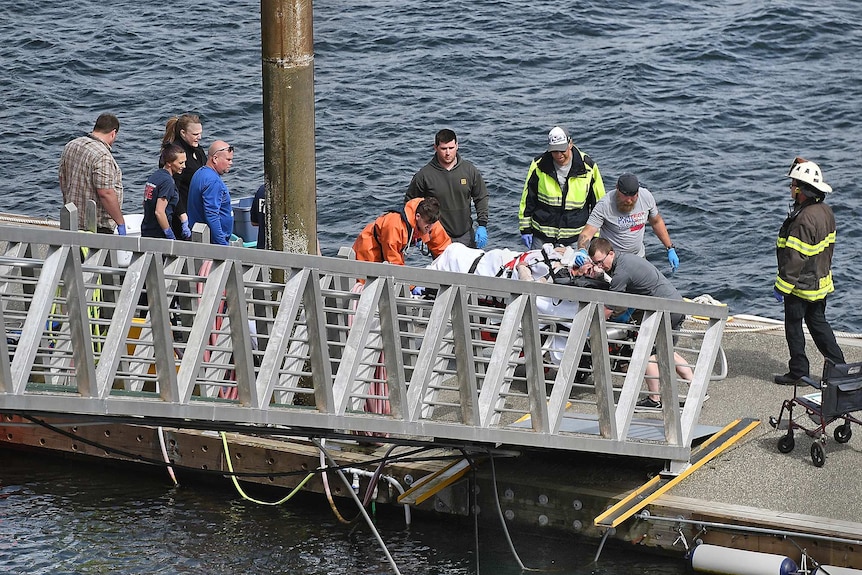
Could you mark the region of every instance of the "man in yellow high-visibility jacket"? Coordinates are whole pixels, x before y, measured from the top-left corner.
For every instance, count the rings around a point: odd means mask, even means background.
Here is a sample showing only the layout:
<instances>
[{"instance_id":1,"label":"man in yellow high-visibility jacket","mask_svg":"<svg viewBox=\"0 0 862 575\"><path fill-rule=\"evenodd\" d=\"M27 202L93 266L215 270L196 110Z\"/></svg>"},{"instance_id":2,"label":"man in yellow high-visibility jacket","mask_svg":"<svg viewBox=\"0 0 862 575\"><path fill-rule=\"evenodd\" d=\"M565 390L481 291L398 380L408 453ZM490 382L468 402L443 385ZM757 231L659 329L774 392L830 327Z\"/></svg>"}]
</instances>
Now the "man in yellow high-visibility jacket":
<instances>
[{"instance_id":1,"label":"man in yellow high-visibility jacket","mask_svg":"<svg viewBox=\"0 0 862 575\"><path fill-rule=\"evenodd\" d=\"M574 146L571 138L564 128L558 126L549 131L547 151L533 160L526 179L519 208L519 230L524 244L530 249L541 249L544 243L566 246L575 244L588 219L590 212L598 200L606 194L598 166L588 155Z\"/></svg>"}]
</instances>

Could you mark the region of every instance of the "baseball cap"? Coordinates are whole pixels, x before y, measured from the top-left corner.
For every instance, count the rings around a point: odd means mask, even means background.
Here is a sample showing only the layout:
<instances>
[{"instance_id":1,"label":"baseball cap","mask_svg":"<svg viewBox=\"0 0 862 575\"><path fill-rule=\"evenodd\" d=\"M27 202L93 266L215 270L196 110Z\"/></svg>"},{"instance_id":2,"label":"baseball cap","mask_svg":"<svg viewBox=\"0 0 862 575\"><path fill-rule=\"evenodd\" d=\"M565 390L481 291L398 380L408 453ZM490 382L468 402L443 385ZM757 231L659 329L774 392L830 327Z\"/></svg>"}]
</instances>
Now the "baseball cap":
<instances>
[{"instance_id":1,"label":"baseball cap","mask_svg":"<svg viewBox=\"0 0 862 575\"><path fill-rule=\"evenodd\" d=\"M550 130L548 137L548 146L547 151L566 151L570 140L568 132L562 127L557 126Z\"/></svg>"},{"instance_id":2,"label":"baseball cap","mask_svg":"<svg viewBox=\"0 0 862 575\"><path fill-rule=\"evenodd\" d=\"M637 178L634 174L626 173L619 177L616 188L619 192L626 196L633 196L637 194L640 186Z\"/></svg>"}]
</instances>

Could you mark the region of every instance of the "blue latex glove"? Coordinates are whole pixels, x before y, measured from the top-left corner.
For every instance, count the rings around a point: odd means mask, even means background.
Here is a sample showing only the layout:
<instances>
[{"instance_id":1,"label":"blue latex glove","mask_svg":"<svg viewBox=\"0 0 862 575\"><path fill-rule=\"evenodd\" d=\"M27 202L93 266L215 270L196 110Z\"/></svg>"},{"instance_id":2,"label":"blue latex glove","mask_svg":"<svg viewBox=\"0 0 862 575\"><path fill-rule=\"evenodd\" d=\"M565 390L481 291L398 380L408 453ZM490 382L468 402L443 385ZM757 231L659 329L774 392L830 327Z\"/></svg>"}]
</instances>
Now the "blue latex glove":
<instances>
[{"instance_id":1,"label":"blue latex glove","mask_svg":"<svg viewBox=\"0 0 862 575\"><path fill-rule=\"evenodd\" d=\"M780 303L784 303L784 294L781 292L776 288L774 288L773 293L774 298Z\"/></svg>"},{"instance_id":2,"label":"blue latex glove","mask_svg":"<svg viewBox=\"0 0 862 575\"><path fill-rule=\"evenodd\" d=\"M167 229L163 230L163 231L165 238L173 240L177 239L176 238L175 234L173 231L169 226Z\"/></svg>"},{"instance_id":3,"label":"blue latex glove","mask_svg":"<svg viewBox=\"0 0 862 575\"><path fill-rule=\"evenodd\" d=\"M118 236L119 235L123 236L127 235L127 232L125 224L118 224L117 229Z\"/></svg>"},{"instance_id":4,"label":"blue latex glove","mask_svg":"<svg viewBox=\"0 0 862 575\"><path fill-rule=\"evenodd\" d=\"M478 226L475 232L474 240L477 248L484 248L487 244L488 236L487 231L485 226Z\"/></svg>"},{"instance_id":5,"label":"blue latex glove","mask_svg":"<svg viewBox=\"0 0 862 575\"><path fill-rule=\"evenodd\" d=\"M192 234L189 225L188 221L181 221L182 231L182 235L184 239L190 239Z\"/></svg>"},{"instance_id":6,"label":"blue latex glove","mask_svg":"<svg viewBox=\"0 0 862 575\"><path fill-rule=\"evenodd\" d=\"M425 293L425 288L420 286L416 286L412 288L411 293L412 294L417 296L421 296Z\"/></svg>"},{"instance_id":7,"label":"blue latex glove","mask_svg":"<svg viewBox=\"0 0 862 575\"><path fill-rule=\"evenodd\" d=\"M573 260L575 265L579 268L587 263L590 259L587 250L584 248L580 248L576 253Z\"/></svg>"},{"instance_id":8,"label":"blue latex glove","mask_svg":"<svg viewBox=\"0 0 862 575\"><path fill-rule=\"evenodd\" d=\"M529 250L531 247L533 239L533 234L531 233L527 233L525 234L521 234L521 237L523 242Z\"/></svg>"},{"instance_id":9,"label":"blue latex glove","mask_svg":"<svg viewBox=\"0 0 862 575\"><path fill-rule=\"evenodd\" d=\"M667 256L673 272L675 272L678 268L680 263L679 258L676 251L674 247L672 247L667 250Z\"/></svg>"}]
</instances>

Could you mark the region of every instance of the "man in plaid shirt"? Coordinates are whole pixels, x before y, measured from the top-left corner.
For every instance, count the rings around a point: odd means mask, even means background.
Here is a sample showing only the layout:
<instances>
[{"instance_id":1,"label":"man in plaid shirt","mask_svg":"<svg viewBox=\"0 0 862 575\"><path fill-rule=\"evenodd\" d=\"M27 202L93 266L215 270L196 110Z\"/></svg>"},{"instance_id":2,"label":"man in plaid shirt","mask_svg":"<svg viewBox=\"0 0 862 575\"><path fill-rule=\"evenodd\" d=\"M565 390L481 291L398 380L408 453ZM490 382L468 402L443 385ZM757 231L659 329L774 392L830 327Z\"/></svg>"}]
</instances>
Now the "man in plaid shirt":
<instances>
[{"instance_id":1,"label":"man in plaid shirt","mask_svg":"<svg viewBox=\"0 0 862 575\"><path fill-rule=\"evenodd\" d=\"M78 229L85 230L86 201L92 199L96 204L96 232L112 234L115 228L120 235L126 235L126 229L122 211L123 192L122 173L111 152L111 147L116 139L119 128L119 121L115 115L104 113L99 116L91 133L74 139L65 146L60 159L59 180L64 203L72 203L78 208Z\"/></svg>"}]
</instances>

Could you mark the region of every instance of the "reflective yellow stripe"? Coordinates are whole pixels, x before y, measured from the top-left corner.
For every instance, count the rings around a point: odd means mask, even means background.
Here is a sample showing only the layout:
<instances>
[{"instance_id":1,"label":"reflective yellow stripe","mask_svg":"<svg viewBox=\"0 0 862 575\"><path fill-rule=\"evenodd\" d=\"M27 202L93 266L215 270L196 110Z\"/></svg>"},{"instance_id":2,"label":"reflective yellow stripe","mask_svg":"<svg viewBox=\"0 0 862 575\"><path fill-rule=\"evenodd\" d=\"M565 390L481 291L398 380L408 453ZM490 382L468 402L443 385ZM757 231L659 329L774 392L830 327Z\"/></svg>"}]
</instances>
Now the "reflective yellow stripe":
<instances>
[{"instance_id":1,"label":"reflective yellow stripe","mask_svg":"<svg viewBox=\"0 0 862 575\"><path fill-rule=\"evenodd\" d=\"M586 203L592 178L591 173L587 173L576 177L568 177L568 191L564 207L563 196L557 179L553 176L537 169L537 173L539 180L537 188L537 197L541 203L551 206L558 207L563 206L566 210L582 208Z\"/></svg>"},{"instance_id":2,"label":"reflective yellow stripe","mask_svg":"<svg viewBox=\"0 0 862 575\"><path fill-rule=\"evenodd\" d=\"M834 245L836 238L836 233L832 232L825 237L822 241L816 244L808 244L796 237L792 236L785 238L778 237L777 247L791 249L801 254L809 257L814 256L822 252L831 245Z\"/></svg>"},{"instance_id":3,"label":"reflective yellow stripe","mask_svg":"<svg viewBox=\"0 0 862 575\"><path fill-rule=\"evenodd\" d=\"M790 294L793 290L794 286L783 280L782 278L778 277L775 283L775 287L780 291L785 294Z\"/></svg>"},{"instance_id":4,"label":"reflective yellow stripe","mask_svg":"<svg viewBox=\"0 0 862 575\"><path fill-rule=\"evenodd\" d=\"M540 232L548 238L569 238L577 236L583 230L583 226L579 228L558 228L538 225L535 221L531 221L530 227L534 230Z\"/></svg>"},{"instance_id":5,"label":"reflective yellow stripe","mask_svg":"<svg viewBox=\"0 0 862 575\"><path fill-rule=\"evenodd\" d=\"M831 272L825 277L820 279L819 288L815 290L808 290L794 289L792 293L797 296L808 301L817 301L822 299L834 291L834 286Z\"/></svg>"},{"instance_id":6,"label":"reflective yellow stripe","mask_svg":"<svg viewBox=\"0 0 862 575\"><path fill-rule=\"evenodd\" d=\"M831 272L825 277L820 279L820 285L818 289L812 290L805 290L797 288L779 277L776 279L775 286L781 292L787 294L791 294L807 301L818 301L824 298L829 294L835 291Z\"/></svg>"}]
</instances>

